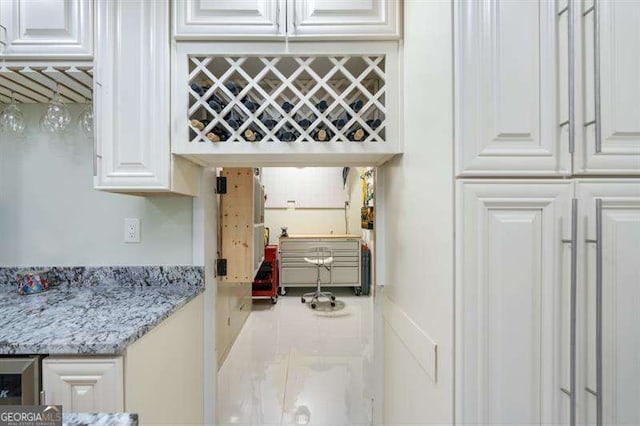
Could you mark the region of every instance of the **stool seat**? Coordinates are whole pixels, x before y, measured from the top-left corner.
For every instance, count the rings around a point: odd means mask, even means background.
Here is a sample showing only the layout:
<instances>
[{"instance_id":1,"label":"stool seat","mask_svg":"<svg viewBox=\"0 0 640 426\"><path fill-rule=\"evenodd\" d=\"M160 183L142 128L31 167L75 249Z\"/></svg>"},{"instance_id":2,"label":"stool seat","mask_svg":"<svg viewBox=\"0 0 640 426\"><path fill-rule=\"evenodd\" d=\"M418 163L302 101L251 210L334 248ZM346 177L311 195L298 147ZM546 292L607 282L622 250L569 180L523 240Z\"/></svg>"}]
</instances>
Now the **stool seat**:
<instances>
[{"instance_id":1,"label":"stool seat","mask_svg":"<svg viewBox=\"0 0 640 426\"><path fill-rule=\"evenodd\" d=\"M305 257L304 260L308 263L319 266L324 265L328 265L332 263L333 261L333 257L321 258L311 258Z\"/></svg>"}]
</instances>

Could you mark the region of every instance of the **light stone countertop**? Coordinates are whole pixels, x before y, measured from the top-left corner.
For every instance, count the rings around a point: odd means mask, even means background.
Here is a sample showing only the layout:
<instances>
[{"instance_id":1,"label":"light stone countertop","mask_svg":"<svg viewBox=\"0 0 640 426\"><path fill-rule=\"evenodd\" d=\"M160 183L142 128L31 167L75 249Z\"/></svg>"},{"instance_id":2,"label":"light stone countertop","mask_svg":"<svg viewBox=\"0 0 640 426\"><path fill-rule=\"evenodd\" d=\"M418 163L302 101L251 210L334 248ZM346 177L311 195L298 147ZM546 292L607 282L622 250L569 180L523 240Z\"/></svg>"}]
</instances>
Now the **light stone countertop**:
<instances>
[{"instance_id":1,"label":"light stone countertop","mask_svg":"<svg viewBox=\"0 0 640 426\"><path fill-rule=\"evenodd\" d=\"M0 268L0 354L80 354L87 355L118 354L184 305L204 291L204 273L202 267L186 266L142 267L53 268L48 274L50 288L47 292L24 296L17 293L16 272L24 268ZM32 270L40 270L49 268L28 268Z\"/></svg>"},{"instance_id":2,"label":"light stone countertop","mask_svg":"<svg viewBox=\"0 0 640 426\"><path fill-rule=\"evenodd\" d=\"M133 426L138 426L138 414L120 413L63 413L63 417L62 422L63 426Z\"/></svg>"}]
</instances>

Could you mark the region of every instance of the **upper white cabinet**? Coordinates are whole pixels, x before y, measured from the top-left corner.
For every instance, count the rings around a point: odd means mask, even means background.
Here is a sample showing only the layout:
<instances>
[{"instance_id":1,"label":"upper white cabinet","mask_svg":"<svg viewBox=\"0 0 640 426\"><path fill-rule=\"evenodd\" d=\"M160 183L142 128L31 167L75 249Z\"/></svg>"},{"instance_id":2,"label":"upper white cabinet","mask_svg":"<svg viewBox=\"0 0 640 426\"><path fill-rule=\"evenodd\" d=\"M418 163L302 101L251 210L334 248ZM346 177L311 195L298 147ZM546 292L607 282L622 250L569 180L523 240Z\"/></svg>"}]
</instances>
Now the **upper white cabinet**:
<instances>
[{"instance_id":1,"label":"upper white cabinet","mask_svg":"<svg viewBox=\"0 0 640 426\"><path fill-rule=\"evenodd\" d=\"M199 167L182 158L172 156L170 150L170 86L169 3L165 1L127 0L111 0L97 2L97 29L101 36L97 45L94 87L96 134L96 156L95 187L103 190L134 192L175 192L196 196Z\"/></svg>"},{"instance_id":2,"label":"upper white cabinet","mask_svg":"<svg viewBox=\"0 0 640 426\"><path fill-rule=\"evenodd\" d=\"M400 37L400 0L174 0L174 36L178 39L268 39L288 37L292 40L303 39L395 39Z\"/></svg>"},{"instance_id":3,"label":"upper white cabinet","mask_svg":"<svg viewBox=\"0 0 640 426\"><path fill-rule=\"evenodd\" d=\"M581 106L582 119L579 127L583 132L582 143L577 146L576 172L583 174L640 174L640 77L640 1L596 1L593 8L593 1L584 1L580 21L583 26L580 39L583 48L576 51L582 54L580 63L583 76L582 89L578 94Z\"/></svg>"},{"instance_id":4,"label":"upper white cabinet","mask_svg":"<svg viewBox=\"0 0 640 426\"><path fill-rule=\"evenodd\" d=\"M398 38L400 34L399 18L400 12L400 0L297 0L288 2L287 15L288 33L292 36L302 38L350 38L355 37L368 39L377 38Z\"/></svg>"},{"instance_id":5,"label":"upper white cabinet","mask_svg":"<svg viewBox=\"0 0 640 426\"><path fill-rule=\"evenodd\" d=\"M0 51L0 56L19 59L90 59L93 54L93 8L94 2L90 0L1 0L0 5L0 40L6 43L4 51Z\"/></svg>"},{"instance_id":6,"label":"upper white cabinet","mask_svg":"<svg viewBox=\"0 0 640 426\"><path fill-rule=\"evenodd\" d=\"M571 195L573 186L572 182L530 181L482 181L459 183L459 215L456 233L458 252L456 258L459 263L456 288L456 424L509 425L553 425L567 424L571 399L560 389L570 389L570 258L570 245L562 243L571 237Z\"/></svg>"},{"instance_id":7,"label":"upper white cabinet","mask_svg":"<svg viewBox=\"0 0 640 426\"><path fill-rule=\"evenodd\" d=\"M557 2L544 0L520 2L501 0L468 0L454 2L455 38L456 163L456 171L459 176L550 175L566 175L571 173L567 128L559 126L566 117L566 109L561 109L558 73L558 31Z\"/></svg>"},{"instance_id":8,"label":"upper white cabinet","mask_svg":"<svg viewBox=\"0 0 640 426\"><path fill-rule=\"evenodd\" d=\"M285 12L286 4L284 0L174 0L174 33L176 37L185 38L222 38L226 39L254 37L271 37L283 36L286 30L285 25Z\"/></svg>"}]
</instances>

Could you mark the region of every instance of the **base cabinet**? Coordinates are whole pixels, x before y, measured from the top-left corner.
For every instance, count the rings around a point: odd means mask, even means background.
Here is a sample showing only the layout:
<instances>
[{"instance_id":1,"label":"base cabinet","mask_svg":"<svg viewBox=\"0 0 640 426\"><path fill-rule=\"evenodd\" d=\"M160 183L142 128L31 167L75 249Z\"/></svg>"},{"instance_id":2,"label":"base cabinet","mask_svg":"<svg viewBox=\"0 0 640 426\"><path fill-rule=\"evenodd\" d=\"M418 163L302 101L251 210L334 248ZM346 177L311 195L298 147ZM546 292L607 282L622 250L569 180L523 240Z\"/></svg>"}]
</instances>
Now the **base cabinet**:
<instances>
[{"instance_id":1,"label":"base cabinet","mask_svg":"<svg viewBox=\"0 0 640 426\"><path fill-rule=\"evenodd\" d=\"M457 238L459 268L456 289L456 404L458 424L599 425L640 424L640 381L638 309L640 305L640 180L608 178L560 182L540 181L465 181L459 183Z\"/></svg>"},{"instance_id":2,"label":"base cabinet","mask_svg":"<svg viewBox=\"0 0 640 426\"><path fill-rule=\"evenodd\" d=\"M63 412L99 412L114 413L121 412L138 413L140 424L172 424L202 424L204 411L203 390L203 296L198 296L127 348L121 356L93 356L89 355L63 356L49 356L42 360L42 386L44 393L44 404L63 405Z\"/></svg>"},{"instance_id":3,"label":"base cabinet","mask_svg":"<svg viewBox=\"0 0 640 426\"><path fill-rule=\"evenodd\" d=\"M638 357L640 350L640 331L638 314L640 307L640 180L585 180L577 182L577 193L580 204L580 229L585 232L580 239L583 243L582 277L579 281L582 292L582 320L578 321L579 336L584 336L578 351L579 372L578 377L583 381L579 386L579 424L625 425L640 424L640 363Z\"/></svg>"},{"instance_id":4,"label":"base cabinet","mask_svg":"<svg viewBox=\"0 0 640 426\"><path fill-rule=\"evenodd\" d=\"M459 193L458 256L460 264L457 288L457 361L456 365L458 424L508 425L523 424L565 424L570 399L560 390L568 387L568 345L569 315L567 300L569 285L569 257L562 241L570 236L571 183L551 183L537 182L521 183L465 182L458 185Z\"/></svg>"},{"instance_id":5,"label":"base cabinet","mask_svg":"<svg viewBox=\"0 0 640 426\"><path fill-rule=\"evenodd\" d=\"M45 393L44 404L62 405L65 412L124 412L124 398L123 357L118 357L48 357L43 360L42 373L42 385Z\"/></svg>"}]
</instances>

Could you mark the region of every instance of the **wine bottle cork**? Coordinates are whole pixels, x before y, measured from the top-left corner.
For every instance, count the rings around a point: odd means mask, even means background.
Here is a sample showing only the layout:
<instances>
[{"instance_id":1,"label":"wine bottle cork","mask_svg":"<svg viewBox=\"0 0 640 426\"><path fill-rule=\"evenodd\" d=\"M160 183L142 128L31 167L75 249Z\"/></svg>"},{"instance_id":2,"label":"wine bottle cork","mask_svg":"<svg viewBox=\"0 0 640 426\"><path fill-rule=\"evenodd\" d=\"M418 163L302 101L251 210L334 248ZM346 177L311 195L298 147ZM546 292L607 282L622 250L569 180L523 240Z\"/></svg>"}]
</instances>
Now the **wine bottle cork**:
<instances>
[{"instance_id":1,"label":"wine bottle cork","mask_svg":"<svg viewBox=\"0 0 640 426\"><path fill-rule=\"evenodd\" d=\"M327 138L327 133L325 129L322 129L318 131L318 140L323 141L325 141Z\"/></svg>"},{"instance_id":2,"label":"wine bottle cork","mask_svg":"<svg viewBox=\"0 0 640 426\"><path fill-rule=\"evenodd\" d=\"M206 137L212 142L218 142L220 141L220 137L216 134L211 132L209 133L207 133Z\"/></svg>"},{"instance_id":3,"label":"wine bottle cork","mask_svg":"<svg viewBox=\"0 0 640 426\"><path fill-rule=\"evenodd\" d=\"M256 140L256 136L254 132L250 129L248 129L244 132L244 136L248 141L252 141L252 142Z\"/></svg>"},{"instance_id":4,"label":"wine bottle cork","mask_svg":"<svg viewBox=\"0 0 640 426\"><path fill-rule=\"evenodd\" d=\"M356 130L353 137L355 141L361 141L364 137L365 134L363 129L359 128L361 129Z\"/></svg>"},{"instance_id":5,"label":"wine bottle cork","mask_svg":"<svg viewBox=\"0 0 640 426\"><path fill-rule=\"evenodd\" d=\"M198 120L194 119L193 118L190 122L191 126L199 130L201 130L204 128L204 124Z\"/></svg>"}]
</instances>

